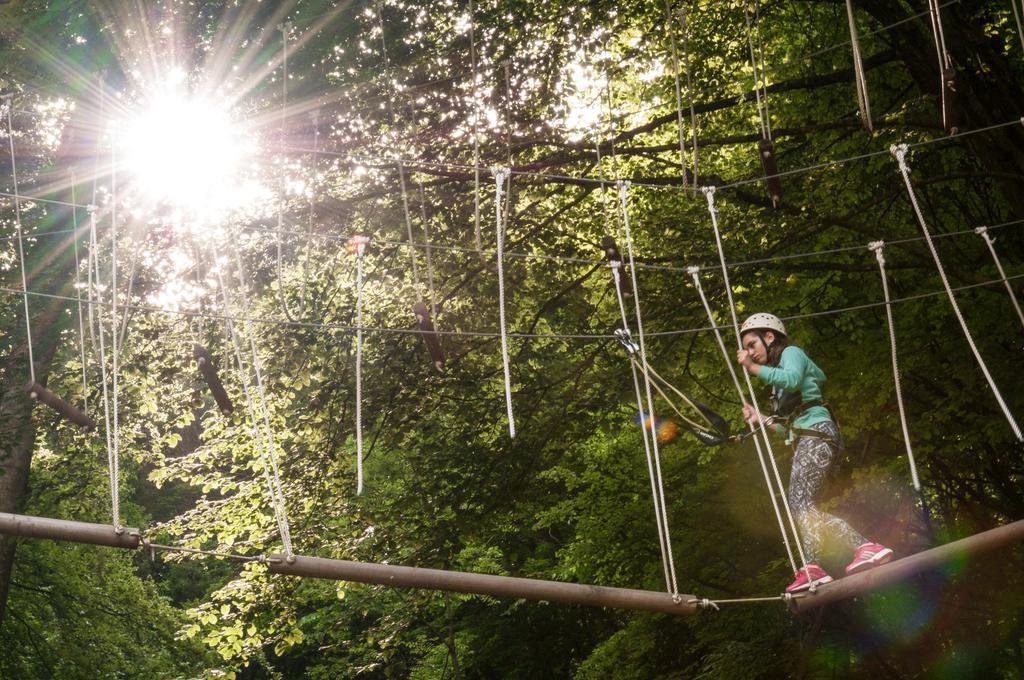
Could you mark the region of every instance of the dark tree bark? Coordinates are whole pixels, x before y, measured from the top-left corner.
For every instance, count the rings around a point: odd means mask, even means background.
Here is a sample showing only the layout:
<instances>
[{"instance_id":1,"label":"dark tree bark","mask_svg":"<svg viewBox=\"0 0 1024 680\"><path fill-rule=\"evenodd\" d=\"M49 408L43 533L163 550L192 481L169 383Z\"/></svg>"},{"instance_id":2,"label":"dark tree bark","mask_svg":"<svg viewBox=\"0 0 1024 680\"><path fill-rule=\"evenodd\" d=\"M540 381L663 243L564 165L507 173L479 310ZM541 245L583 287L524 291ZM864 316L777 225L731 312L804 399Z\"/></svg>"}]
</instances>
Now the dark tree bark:
<instances>
[{"instance_id":1,"label":"dark tree bark","mask_svg":"<svg viewBox=\"0 0 1024 680\"><path fill-rule=\"evenodd\" d=\"M24 390L30 378L28 348L22 296L12 296L5 315L12 340L10 350L0 363L0 512L16 513L22 511L28 496L29 471L36 438L36 419L51 420L58 417L41 405L33 414L35 403ZM25 242L26 276L28 290L70 298L74 293L74 241L80 234L70 233L55 242L52 237ZM45 387L62 333L70 319L68 301L64 299L29 295L33 355L36 381ZM64 206L48 206L36 214L23 214L22 224L25 234L67 229L73 224L71 208ZM68 125L53 172L54 177L71 175L66 171L83 159L82 147L91 146L83 136L72 131L84 129L79 118ZM0 534L0 624L4 617L17 540ZM6 287L16 289L21 287L20 265L9 273ZM71 190L67 188L51 197L67 202L71 200Z\"/></svg>"}]
</instances>

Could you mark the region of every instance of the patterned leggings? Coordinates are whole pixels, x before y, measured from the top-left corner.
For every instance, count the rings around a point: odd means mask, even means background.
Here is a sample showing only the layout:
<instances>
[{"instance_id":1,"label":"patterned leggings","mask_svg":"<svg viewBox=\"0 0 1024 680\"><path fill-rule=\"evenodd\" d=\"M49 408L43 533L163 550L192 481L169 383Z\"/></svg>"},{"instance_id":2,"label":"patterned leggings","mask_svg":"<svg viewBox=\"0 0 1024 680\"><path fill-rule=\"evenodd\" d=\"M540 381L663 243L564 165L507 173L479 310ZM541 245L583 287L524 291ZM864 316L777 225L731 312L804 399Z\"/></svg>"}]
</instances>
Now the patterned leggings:
<instances>
[{"instance_id":1,"label":"patterned leggings","mask_svg":"<svg viewBox=\"0 0 1024 680\"><path fill-rule=\"evenodd\" d=\"M835 454L835 447L824 440L812 437L801 437L798 441L793 459L788 498L790 506L801 533L805 556L808 563L818 563L827 541L833 539L851 551L867 541L863 536L842 519L818 509L815 504L815 498L823 486L826 474ZM808 428L824 433L839 441L841 436L837 427L832 421L824 421Z\"/></svg>"}]
</instances>

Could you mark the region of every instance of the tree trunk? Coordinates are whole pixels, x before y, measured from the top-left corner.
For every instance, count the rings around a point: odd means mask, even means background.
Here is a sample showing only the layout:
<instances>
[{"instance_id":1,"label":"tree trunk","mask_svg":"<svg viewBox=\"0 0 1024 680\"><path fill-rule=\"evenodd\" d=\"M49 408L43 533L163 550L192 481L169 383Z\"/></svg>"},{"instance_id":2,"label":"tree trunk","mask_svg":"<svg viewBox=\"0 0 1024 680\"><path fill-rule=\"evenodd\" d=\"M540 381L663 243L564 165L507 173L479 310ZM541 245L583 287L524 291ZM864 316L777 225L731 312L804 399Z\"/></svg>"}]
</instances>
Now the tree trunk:
<instances>
[{"instance_id":1,"label":"tree trunk","mask_svg":"<svg viewBox=\"0 0 1024 680\"><path fill-rule=\"evenodd\" d=\"M30 378L24 307L21 295L14 295L5 310L6 334L12 347L0 364L0 512L19 513L24 507L28 497L29 472L36 436L36 428L33 413L35 403L24 389ZM81 234L71 232L65 236L40 238L34 243L24 242L27 287L31 291L67 297L74 296L74 242ZM36 381L45 386L62 334L71 318L69 301L63 299L29 296L33 356ZM73 224L71 208L47 204L35 215L22 213L22 223L25 234L67 229ZM77 115L66 129L55 165L59 170L53 174L71 176L65 171L83 158L84 135L72 131L86 129ZM0 625L4 617L17 540L0 534ZM21 267L17 264L8 275L5 287L17 289L21 288ZM64 182L56 198L70 203L72 193L68 182ZM56 416L41 405L35 417L51 420ZM81 220L80 233L85 233L85 221Z\"/></svg>"}]
</instances>

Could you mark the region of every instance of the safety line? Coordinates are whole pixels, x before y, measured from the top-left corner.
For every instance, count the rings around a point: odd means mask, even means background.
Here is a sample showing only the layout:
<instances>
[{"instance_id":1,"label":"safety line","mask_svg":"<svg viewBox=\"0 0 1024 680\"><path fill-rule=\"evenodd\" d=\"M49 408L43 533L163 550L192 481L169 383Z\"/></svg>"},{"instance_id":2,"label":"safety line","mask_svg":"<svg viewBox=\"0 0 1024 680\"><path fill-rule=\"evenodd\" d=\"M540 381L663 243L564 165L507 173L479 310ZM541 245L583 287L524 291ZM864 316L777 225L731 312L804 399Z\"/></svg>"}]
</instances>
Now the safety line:
<instances>
[{"instance_id":1,"label":"safety line","mask_svg":"<svg viewBox=\"0 0 1024 680\"><path fill-rule=\"evenodd\" d=\"M808 581L813 583L808 567L802 544L802 538L797 528L788 500L785 487L781 478L768 431L764 421L758 418L758 424L765 446L766 456L774 476L774 481L780 494L784 511L794 538L801 565ZM728 299L728 304L737 346L742 350L742 342L732 289L727 270L725 253L717 220L717 212L714 201L714 186L704 189L721 265L721 270ZM749 372L742 370L748 393L756 414L762 413L759 406L756 393ZM774 494L774 490L769 483L770 493Z\"/></svg>"},{"instance_id":2,"label":"safety line","mask_svg":"<svg viewBox=\"0 0 1024 680\"><path fill-rule=\"evenodd\" d=\"M641 368L647 402L647 413L651 423L650 434L653 469L652 485L656 485L656 491L660 505L670 579L670 593L674 596L678 596L678 584L672 552L672 543L668 519L657 434L654 425L656 416L651 386L651 379L646 369L648 363L647 358L644 332L639 295L639 287L635 269L633 269L634 251L630 227L629 210L628 206L629 190L629 182L622 182L618 185L619 200L623 230L630 264L630 275L633 293L633 302L637 327ZM642 406L641 404L641 427L646 430ZM622 300L621 286L618 291L620 304ZM623 327L628 331L628 324Z\"/></svg>"},{"instance_id":3,"label":"safety line","mask_svg":"<svg viewBox=\"0 0 1024 680\"><path fill-rule=\"evenodd\" d=\"M472 171L478 167L471 164L422 160L395 155L365 156L334 151L320 150L320 154L368 165L388 166L400 162L412 167L416 166L435 169ZM683 187L671 184L659 184L626 178L606 179L522 170L511 168L509 174L552 182L576 184L587 184L599 186L621 180L629 180L633 187L672 191L686 191ZM792 169L769 175L764 175L717 185L716 190L730 189L762 182L767 178L779 178L792 176L889 154L886 148L848 157L824 161L820 163ZM1022 125L1022 117L1017 117L1012 120L983 127L960 131L955 133L908 144L908 148L916 148L950 141L1015 125ZM300 147L288 147L286 151L312 153L311 149Z\"/></svg>"},{"instance_id":4,"label":"safety line","mask_svg":"<svg viewBox=\"0 0 1024 680\"><path fill-rule=\"evenodd\" d=\"M516 434L516 428L513 410L509 356L507 340L505 289L503 259L502 253L505 239L505 221L503 217L503 212L502 201L506 188L505 184L509 177L507 168L496 168L492 170L495 180L495 193L497 266L498 288L499 321L506 407L510 437L515 438ZM508 197L505 202L511 202Z\"/></svg>"},{"instance_id":5,"label":"safety line","mask_svg":"<svg viewBox=\"0 0 1024 680\"><path fill-rule=\"evenodd\" d=\"M890 338L892 367L899 414L905 444L908 463L914 488L920 493L921 486L911 444L902 392L897 356L895 328L890 301L890 297L883 250L885 245L884 241L876 241L869 244L869 249L875 253L878 262L882 283L885 302L888 329Z\"/></svg>"},{"instance_id":6,"label":"safety line","mask_svg":"<svg viewBox=\"0 0 1024 680\"><path fill-rule=\"evenodd\" d=\"M36 384L36 379L33 352L33 343L31 331L31 323L28 296L26 269L23 240L23 227L21 217L21 206L18 197L19 193L16 161L10 103L12 98L7 96L6 118L12 173L12 178L15 200L15 226L17 231L18 245L18 251L22 284L22 294L25 318L27 350L31 383Z\"/></svg>"},{"instance_id":7,"label":"safety line","mask_svg":"<svg viewBox=\"0 0 1024 680\"><path fill-rule=\"evenodd\" d=\"M361 326L364 332L397 334L418 336L427 333L434 333L438 335L489 338L500 338L500 332L476 331L424 331L417 328L403 328L372 326ZM232 315L214 314L144 305L126 305L121 308L128 310L220 321L241 321L242 317ZM249 320L255 324L349 332L356 332L359 328L354 325L311 322L290 322L284 319L253 317ZM507 337L521 339L554 339L596 341L615 340L616 336L612 333L572 334L552 334L509 332ZM885 302L871 302L843 307L779 317L785 321L815 318L871 309L884 306ZM669 337L711 331L715 329L730 329L730 325L718 325L662 331L645 331L646 337ZM950 288L954 293L1024 279L1024 273L996 279ZM915 301L943 295L947 292L943 289L892 299L892 304ZM77 298L29 290L31 296L75 302ZM0 287L0 292L21 296L23 292L19 289ZM83 304L102 308L103 303L97 300L83 299Z\"/></svg>"},{"instance_id":8,"label":"safety line","mask_svg":"<svg viewBox=\"0 0 1024 680\"><path fill-rule=\"evenodd\" d=\"M726 263L729 269L811 257L863 251L863 244L828 249L786 254L748 260L731 261ZM589 265L595 264L594 258L559 256L511 251L503 251L503 257L508 258ZM491 257L497 255L494 250L441 245L430 243L412 243L411 247L432 251L480 255ZM677 265L642 263L637 262L635 266L639 270L674 272L688 273L692 265ZM977 234L978 226L962 230L932 234L933 239L972 234ZM888 245L906 244L926 240L922 235L886 241ZM987 226L988 231L1024 224L1024 218ZM410 247L407 241L374 238L377 244L401 247ZM325 240L346 241L348 236L333 234L313 234L314 238ZM721 266L717 264L697 265L701 271L718 270ZM272 230L249 227L252 233L275 234ZM301 233L293 231L284 231L284 235Z\"/></svg>"},{"instance_id":9,"label":"safety line","mask_svg":"<svg viewBox=\"0 0 1024 680\"><path fill-rule=\"evenodd\" d=\"M983 238L991 254L1000 276L1003 280L1014 308L1024 327L1024 313L1021 308L1013 288L1006 279L1006 275L994 246L994 240L989 233L990 227L984 226L980 226L975 228L974 232Z\"/></svg>"},{"instance_id":10,"label":"safety line","mask_svg":"<svg viewBox=\"0 0 1024 680\"><path fill-rule=\"evenodd\" d=\"M896 159L909 196L912 207L921 228L954 312L960 324L966 340L994 395L1019 442L1024 440L1024 435L1009 409L977 348L948 281L943 265L936 249L930 238L930 232L917 200L910 178L910 170L906 160L908 145L893 145L891 152Z\"/></svg>"}]
</instances>

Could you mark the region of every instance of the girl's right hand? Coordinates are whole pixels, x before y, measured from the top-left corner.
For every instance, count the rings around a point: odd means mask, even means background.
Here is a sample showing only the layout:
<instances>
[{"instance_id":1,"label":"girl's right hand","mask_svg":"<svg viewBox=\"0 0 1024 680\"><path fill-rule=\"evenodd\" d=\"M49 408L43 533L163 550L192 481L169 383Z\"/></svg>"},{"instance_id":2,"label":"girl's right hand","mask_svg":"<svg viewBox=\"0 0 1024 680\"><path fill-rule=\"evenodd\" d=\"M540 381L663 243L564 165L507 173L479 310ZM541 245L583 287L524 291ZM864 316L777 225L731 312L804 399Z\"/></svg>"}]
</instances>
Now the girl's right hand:
<instances>
[{"instance_id":1,"label":"girl's right hand","mask_svg":"<svg viewBox=\"0 0 1024 680\"><path fill-rule=\"evenodd\" d=\"M746 422L755 422L758 416L757 412L754 407L748 404L744 403L743 406L743 415Z\"/></svg>"}]
</instances>

